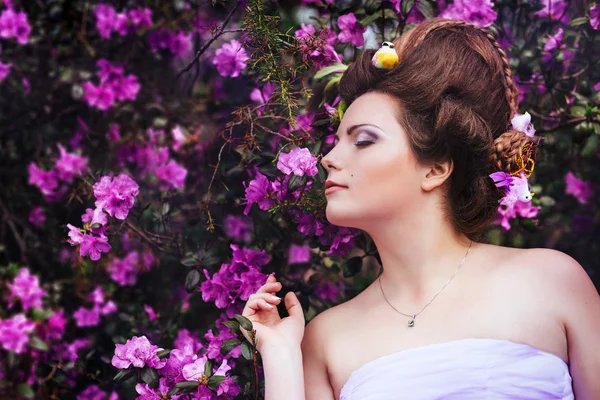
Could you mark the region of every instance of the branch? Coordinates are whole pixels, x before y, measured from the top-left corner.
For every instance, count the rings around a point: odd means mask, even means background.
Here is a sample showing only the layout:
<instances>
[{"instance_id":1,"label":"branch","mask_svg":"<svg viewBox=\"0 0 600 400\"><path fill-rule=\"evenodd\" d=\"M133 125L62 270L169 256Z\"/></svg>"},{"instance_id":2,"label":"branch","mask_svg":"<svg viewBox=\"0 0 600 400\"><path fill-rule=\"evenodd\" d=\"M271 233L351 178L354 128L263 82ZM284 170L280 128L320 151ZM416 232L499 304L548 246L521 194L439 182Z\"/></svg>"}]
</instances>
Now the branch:
<instances>
[{"instance_id":1,"label":"branch","mask_svg":"<svg viewBox=\"0 0 600 400\"><path fill-rule=\"evenodd\" d=\"M194 58L184 69L180 71L176 77L178 80L182 74L189 71L193 67L195 63L197 63L202 55L210 46L216 39L226 32L225 28L236 11L240 4L240 0L238 0L233 8L221 26L217 29L215 34L213 36L196 54Z\"/></svg>"}]
</instances>

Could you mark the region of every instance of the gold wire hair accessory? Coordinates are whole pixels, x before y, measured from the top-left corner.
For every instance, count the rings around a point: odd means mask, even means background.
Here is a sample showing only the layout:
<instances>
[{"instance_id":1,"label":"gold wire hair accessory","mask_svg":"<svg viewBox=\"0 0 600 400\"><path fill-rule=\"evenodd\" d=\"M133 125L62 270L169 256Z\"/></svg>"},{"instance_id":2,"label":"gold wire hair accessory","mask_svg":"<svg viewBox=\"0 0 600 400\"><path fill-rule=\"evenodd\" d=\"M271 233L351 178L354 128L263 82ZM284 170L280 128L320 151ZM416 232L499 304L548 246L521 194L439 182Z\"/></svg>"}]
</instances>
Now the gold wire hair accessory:
<instances>
[{"instance_id":1,"label":"gold wire hair accessory","mask_svg":"<svg viewBox=\"0 0 600 400\"><path fill-rule=\"evenodd\" d=\"M510 173L511 176L520 176L522 172L528 178L530 177L534 169L535 164L536 150L537 146L533 143L526 143L521 150L520 154L517 161L517 166L519 169L515 171Z\"/></svg>"},{"instance_id":2,"label":"gold wire hair accessory","mask_svg":"<svg viewBox=\"0 0 600 400\"><path fill-rule=\"evenodd\" d=\"M387 69L393 69L398 63L399 59L398 55L395 50L392 42L384 41L381 46L372 57L372 65L378 68Z\"/></svg>"}]
</instances>

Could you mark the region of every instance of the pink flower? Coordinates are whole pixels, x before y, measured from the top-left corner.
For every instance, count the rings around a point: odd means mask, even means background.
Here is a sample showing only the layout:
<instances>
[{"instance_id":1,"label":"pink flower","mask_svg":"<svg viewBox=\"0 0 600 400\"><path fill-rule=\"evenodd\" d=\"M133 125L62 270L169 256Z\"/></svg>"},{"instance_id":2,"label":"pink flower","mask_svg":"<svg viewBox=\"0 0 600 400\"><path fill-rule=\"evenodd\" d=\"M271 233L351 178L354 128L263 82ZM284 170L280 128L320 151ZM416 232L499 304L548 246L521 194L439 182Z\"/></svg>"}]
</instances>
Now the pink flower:
<instances>
[{"instance_id":1,"label":"pink flower","mask_svg":"<svg viewBox=\"0 0 600 400\"><path fill-rule=\"evenodd\" d=\"M478 0L474 1L456 0L452 4L445 9L440 15L440 17L458 20L463 20L482 27L488 27L493 24L497 17L497 13L493 10L494 4L491 0Z\"/></svg>"},{"instance_id":2,"label":"pink flower","mask_svg":"<svg viewBox=\"0 0 600 400\"><path fill-rule=\"evenodd\" d=\"M364 43L364 37L363 35L367 28L359 24L354 14L350 13L340 16L338 19L338 24L341 31L338 35L338 37L341 43L351 43L355 46L362 46Z\"/></svg>"},{"instance_id":3,"label":"pink flower","mask_svg":"<svg viewBox=\"0 0 600 400\"><path fill-rule=\"evenodd\" d=\"M172 147L174 151L178 152L180 148L187 140L187 139L180 126L178 125L173 128L171 132L172 134L173 142Z\"/></svg>"},{"instance_id":4,"label":"pink flower","mask_svg":"<svg viewBox=\"0 0 600 400\"><path fill-rule=\"evenodd\" d=\"M306 245L299 246L292 243L288 252L288 261L290 264L301 263L305 263L310 261L311 257L310 248Z\"/></svg>"},{"instance_id":5,"label":"pink flower","mask_svg":"<svg viewBox=\"0 0 600 400\"><path fill-rule=\"evenodd\" d=\"M138 337L134 336L124 344L116 344L115 354L112 359L112 365L120 369L127 369L131 365L138 368L142 368L146 365L153 368L159 369L164 367L167 360L162 360L157 356L156 352L164 349L151 344L145 336Z\"/></svg>"},{"instance_id":6,"label":"pink flower","mask_svg":"<svg viewBox=\"0 0 600 400\"><path fill-rule=\"evenodd\" d=\"M49 317L45 326L45 334L46 338L51 339L61 339L64 333L65 328L67 320L64 317L64 309L60 309Z\"/></svg>"},{"instance_id":7,"label":"pink flower","mask_svg":"<svg viewBox=\"0 0 600 400\"><path fill-rule=\"evenodd\" d=\"M29 176L28 183L37 186L43 194L47 196L53 194L58 185L58 180L57 172L53 170L47 171L42 170L34 163L30 163L28 167Z\"/></svg>"},{"instance_id":8,"label":"pink flower","mask_svg":"<svg viewBox=\"0 0 600 400\"><path fill-rule=\"evenodd\" d=\"M544 51L551 52L556 50L562 47L562 43L564 35L564 32L562 28L558 28L556 35L550 36L544 46Z\"/></svg>"},{"instance_id":9,"label":"pink flower","mask_svg":"<svg viewBox=\"0 0 600 400\"><path fill-rule=\"evenodd\" d=\"M5 350L19 354L23 352L30 337L27 335L35 329L35 323L27 320L24 314L18 314L4 321L0 320L0 343Z\"/></svg>"},{"instance_id":10,"label":"pink flower","mask_svg":"<svg viewBox=\"0 0 600 400\"><path fill-rule=\"evenodd\" d=\"M303 176L305 172L309 176L315 176L318 172L316 165L318 159L306 148L295 148L289 153L280 152L277 168L287 175L293 173L298 176Z\"/></svg>"},{"instance_id":11,"label":"pink flower","mask_svg":"<svg viewBox=\"0 0 600 400\"><path fill-rule=\"evenodd\" d=\"M565 180L566 186L565 193L573 195L581 204L587 204L589 200L593 195L593 191L591 183L581 180L576 177L573 172L569 171L565 176Z\"/></svg>"},{"instance_id":12,"label":"pink flower","mask_svg":"<svg viewBox=\"0 0 600 400\"><path fill-rule=\"evenodd\" d=\"M147 27L151 27L153 25L152 18L152 10L144 7L139 8L130 10L128 12L129 19L132 25L135 30L139 30Z\"/></svg>"},{"instance_id":13,"label":"pink flower","mask_svg":"<svg viewBox=\"0 0 600 400\"><path fill-rule=\"evenodd\" d=\"M134 204L134 198L139 192L139 187L136 182L127 175L122 173L113 179L108 176L104 176L97 182L93 185L94 194L97 199L95 203L96 207L104 208L108 213L111 216L121 220L125 220L128 214L129 210Z\"/></svg>"},{"instance_id":14,"label":"pink flower","mask_svg":"<svg viewBox=\"0 0 600 400\"><path fill-rule=\"evenodd\" d=\"M84 91L83 98L90 106L95 107L101 110L105 111L112 106L115 100L115 96L113 91L111 87L103 86L98 87L88 81L83 83L82 87Z\"/></svg>"},{"instance_id":15,"label":"pink flower","mask_svg":"<svg viewBox=\"0 0 600 400\"><path fill-rule=\"evenodd\" d=\"M524 114L515 113L515 115L511 121L512 128L515 130L526 133L527 136L534 137L536 131L531 121L531 115L527 112Z\"/></svg>"},{"instance_id":16,"label":"pink flower","mask_svg":"<svg viewBox=\"0 0 600 400\"><path fill-rule=\"evenodd\" d=\"M247 216L252 205L256 202L261 210L266 210L270 208L274 201L269 198L269 193L272 189L273 185L264 175L257 171L255 179L251 180L247 187L244 181L246 198L245 196L246 203L246 207L243 212Z\"/></svg>"},{"instance_id":17,"label":"pink flower","mask_svg":"<svg viewBox=\"0 0 600 400\"><path fill-rule=\"evenodd\" d=\"M28 218L29 222L39 228L46 220L46 216L45 216L43 208L40 206L35 206L31 208Z\"/></svg>"},{"instance_id":18,"label":"pink flower","mask_svg":"<svg viewBox=\"0 0 600 400\"><path fill-rule=\"evenodd\" d=\"M148 316L149 321L154 321L157 317L157 316L151 305L146 304L145 303L143 307Z\"/></svg>"},{"instance_id":19,"label":"pink flower","mask_svg":"<svg viewBox=\"0 0 600 400\"><path fill-rule=\"evenodd\" d=\"M10 72L11 64L6 63L8 64L2 63L0 60L0 82L1 82L8 76Z\"/></svg>"},{"instance_id":20,"label":"pink flower","mask_svg":"<svg viewBox=\"0 0 600 400\"><path fill-rule=\"evenodd\" d=\"M131 251L122 260L117 258L113 259L108 268L111 278L122 286L133 285L137 282L137 276L139 268L139 253L136 251Z\"/></svg>"},{"instance_id":21,"label":"pink flower","mask_svg":"<svg viewBox=\"0 0 600 400\"><path fill-rule=\"evenodd\" d=\"M168 163L156 169L156 173L157 177L161 180L160 189L163 190L173 189L176 190L184 187L185 179L188 173L187 169L177 164L174 160L170 160Z\"/></svg>"},{"instance_id":22,"label":"pink flower","mask_svg":"<svg viewBox=\"0 0 600 400\"><path fill-rule=\"evenodd\" d=\"M596 4L590 8L590 23L592 27L594 30L598 30L600 27L600 4Z\"/></svg>"},{"instance_id":23,"label":"pink flower","mask_svg":"<svg viewBox=\"0 0 600 400\"><path fill-rule=\"evenodd\" d=\"M568 13L566 12L566 8L567 4L562 0L542 0L543 8L534 14L539 17L547 17L553 20L558 20L560 19L563 23L568 24Z\"/></svg>"},{"instance_id":24,"label":"pink flower","mask_svg":"<svg viewBox=\"0 0 600 400\"><path fill-rule=\"evenodd\" d=\"M229 215L225 219L224 224L224 228L226 235L235 240L244 241L250 241L253 232L253 228L252 221L244 217L245 218Z\"/></svg>"},{"instance_id":25,"label":"pink flower","mask_svg":"<svg viewBox=\"0 0 600 400\"><path fill-rule=\"evenodd\" d=\"M88 299L95 305L100 305L105 302L104 301L104 293L103 289L99 286L96 286L94 290L89 294Z\"/></svg>"},{"instance_id":26,"label":"pink flower","mask_svg":"<svg viewBox=\"0 0 600 400\"><path fill-rule=\"evenodd\" d=\"M96 19L96 26L102 38L110 38L113 29L115 25L116 12L113 7L105 4L99 4L95 7L94 12Z\"/></svg>"},{"instance_id":27,"label":"pink flower","mask_svg":"<svg viewBox=\"0 0 600 400\"><path fill-rule=\"evenodd\" d=\"M98 207L95 209L87 208L85 213L81 216L82 222L89 222L93 226L97 224L102 227L106 225L108 221L107 220L107 215L101 210L103 209ZM92 233L97 233L99 232L94 230L98 228L92 228Z\"/></svg>"},{"instance_id":28,"label":"pink flower","mask_svg":"<svg viewBox=\"0 0 600 400\"><path fill-rule=\"evenodd\" d=\"M197 381L203 376L204 372L205 365L208 360L205 355L197 359L192 363L185 365L182 370L182 374L183 378L187 381Z\"/></svg>"},{"instance_id":29,"label":"pink flower","mask_svg":"<svg viewBox=\"0 0 600 400\"><path fill-rule=\"evenodd\" d=\"M0 37L7 39L12 37L16 37L18 44L27 44L30 36L31 28L28 22L27 14L23 12L16 12L10 8L3 11L0 15Z\"/></svg>"},{"instance_id":30,"label":"pink flower","mask_svg":"<svg viewBox=\"0 0 600 400\"><path fill-rule=\"evenodd\" d=\"M77 326L80 327L97 326L100 322L100 314L99 309L95 307L91 309L87 309L83 307L79 307L73 314Z\"/></svg>"},{"instance_id":31,"label":"pink flower","mask_svg":"<svg viewBox=\"0 0 600 400\"><path fill-rule=\"evenodd\" d=\"M238 77L242 69L247 67L246 61L250 58L247 54L241 43L234 39L230 42L225 44L220 48L216 50L215 56L212 62L217 68L220 75L224 77Z\"/></svg>"},{"instance_id":32,"label":"pink flower","mask_svg":"<svg viewBox=\"0 0 600 400\"><path fill-rule=\"evenodd\" d=\"M21 268L12 283L8 283L7 285L10 291L9 301L11 304L8 306L12 307L12 299L17 298L21 301L22 306L25 311L31 308L42 308L42 297L46 295L46 293L39 285L39 281L37 277L30 274L28 268Z\"/></svg>"},{"instance_id":33,"label":"pink flower","mask_svg":"<svg viewBox=\"0 0 600 400\"><path fill-rule=\"evenodd\" d=\"M106 392L102 391L97 385L91 384L93 385L90 385L82 392L77 396L77 400L105 400L107 395Z\"/></svg>"},{"instance_id":34,"label":"pink flower","mask_svg":"<svg viewBox=\"0 0 600 400\"><path fill-rule=\"evenodd\" d=\"M60 144L57 144L60 154L60 158L56 162L55 166L57 171L58 178L62 180L70 183L76 175L80 175L86 172L88 168L88 159L73 153L68 153L64 147Z\"/></svg>"}]
</instances>

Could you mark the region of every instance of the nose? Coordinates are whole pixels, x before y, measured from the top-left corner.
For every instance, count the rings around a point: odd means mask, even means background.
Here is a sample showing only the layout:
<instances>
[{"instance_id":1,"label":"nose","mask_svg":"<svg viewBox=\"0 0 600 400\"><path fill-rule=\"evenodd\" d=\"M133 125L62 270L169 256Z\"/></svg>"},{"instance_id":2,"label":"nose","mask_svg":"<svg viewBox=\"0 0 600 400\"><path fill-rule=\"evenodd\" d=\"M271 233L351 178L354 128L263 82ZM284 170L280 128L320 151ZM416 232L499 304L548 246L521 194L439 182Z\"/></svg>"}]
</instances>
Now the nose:
<instances>
[{"instance_id":1,"label":"nose","mask_svg":"<svg viewBox=\"0 0 600 400\"><path fill-rule=\"evenodd\" d=\"M339 169L337 163L332 156L333 150L331 150L328 154L324 155L322 159L321 160L321 164L326 171L329 172L333 169Z\"/></svg>"}]
</instances>

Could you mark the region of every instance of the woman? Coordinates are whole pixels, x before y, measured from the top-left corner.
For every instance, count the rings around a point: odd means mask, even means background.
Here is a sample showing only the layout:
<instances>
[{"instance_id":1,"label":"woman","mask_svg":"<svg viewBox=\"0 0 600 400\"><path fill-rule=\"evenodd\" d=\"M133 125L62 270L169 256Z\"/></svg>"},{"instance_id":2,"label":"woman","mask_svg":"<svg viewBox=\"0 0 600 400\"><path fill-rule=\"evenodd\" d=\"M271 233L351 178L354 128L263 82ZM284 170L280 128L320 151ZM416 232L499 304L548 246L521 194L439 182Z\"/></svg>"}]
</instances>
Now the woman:
<instances>
[{"instance_id":1,"label":"woman","mask_svg":"<svg viewBox=\"0 0 600 400\"><path fill-rule=\"evenodd\" d=\"M281 300L272 296L282 288L273 276L248 301L243 314L254 322L265 375L266 399L354 400L365 399L600 399L600 296L582 267L566 254L548 249L514 249L477 242L480 232L493 221L502 194L489 175L499 171L511 173L524 166L523 151L536 145L528 134L509 128L517 109L517 93L504 52L485 30L463 22L435 18L417 26L392 43L400 61L391 71L371 65L372 50L367 50L345 72L338 89L348 107L341 122L333 149L321 161L336 189L327 189L327 219L335 225L360 228L374 238L384 269L377 280L357 296L316 316L304 330L304 315L295 294L289 292L284 300L290 315L282 320L274 306Z\"/></svg>"}]
</instances>

